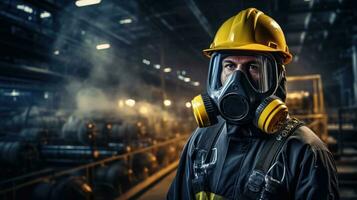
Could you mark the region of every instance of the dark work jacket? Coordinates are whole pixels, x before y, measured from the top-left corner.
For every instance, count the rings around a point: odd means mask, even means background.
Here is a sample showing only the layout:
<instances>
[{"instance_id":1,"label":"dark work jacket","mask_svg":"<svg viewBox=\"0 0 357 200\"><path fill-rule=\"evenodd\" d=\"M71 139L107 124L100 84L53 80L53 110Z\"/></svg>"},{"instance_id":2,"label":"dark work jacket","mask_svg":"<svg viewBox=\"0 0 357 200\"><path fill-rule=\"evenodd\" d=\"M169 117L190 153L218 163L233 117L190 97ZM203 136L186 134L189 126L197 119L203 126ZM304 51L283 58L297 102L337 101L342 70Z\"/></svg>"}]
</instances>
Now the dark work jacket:
<instances>
[{"instance_id":1,"label":"dark work jacket","mask_svg":"<svg viewBox=\"0 0 357 200\"><path fill-rule=\"evenodd\" d=\"M336 167L332 156L322 141L306 126L301 126L287 139L285 144L277 156L275 162L279 163L272 168L270 172L271 176L276 179L281 181L278 191L268 199L279 200L334 200L339 199L337 176ZM265 134L252 126L248 127L241 127L225 124L214 146L217 150L217 161L213 169L208 172L207 180L209 191L224 197L226 199L237 199L242 200L249 199L246 194L247 189L246 185L264 145L263 145L271 135ZM175 178L171 185L167 195L167 199L171 200L187 200L196 198L192 187L193 167L192 153L203 129L196 129L185 146L183 150Z\"/></svg>"}]
</instances>

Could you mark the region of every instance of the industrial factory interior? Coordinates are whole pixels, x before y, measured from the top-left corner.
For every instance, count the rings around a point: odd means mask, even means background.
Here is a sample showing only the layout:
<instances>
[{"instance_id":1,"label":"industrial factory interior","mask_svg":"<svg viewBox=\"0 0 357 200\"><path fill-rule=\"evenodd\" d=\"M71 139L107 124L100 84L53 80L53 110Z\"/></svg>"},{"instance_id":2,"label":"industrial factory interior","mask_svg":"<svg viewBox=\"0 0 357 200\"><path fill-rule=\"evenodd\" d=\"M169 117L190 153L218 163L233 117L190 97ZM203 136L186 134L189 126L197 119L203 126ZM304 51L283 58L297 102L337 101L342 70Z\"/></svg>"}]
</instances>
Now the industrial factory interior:
<instances>
[{"instance_id":1,"label":"industrial factory interior","mask_svg":"<svg viewBox=\"0 0 357 200\"><path fill-rule=\"evenodd\" d=\"M219 43L213 42L218 30L225 21L249 8L257 8L247 15L261 14L275 20L270 25L283 31L287 46L284 50L291 53L289 63L284 65L286 72L286 97L284 108L288 109L289 119L296 119L308 127L332 157L331 162L336 165L339 197L330 199L357 200L357 1L351 0L121 0L0 0L0 189L0 200L83 200L137 199L141 200L178 199L166 194L174 189L173 181L183 178L177 169L190 162L186 158L185 145L197 130L208 130L198 113L197 95L207 93L210 62L215 57L202 51ZM243 170L237 166L233 177ZM208 109L205 117L212 117ZM326 183L310 182L317 185ZM207 103L207 98L201 101Z\"/></svg>"}]
</instances>

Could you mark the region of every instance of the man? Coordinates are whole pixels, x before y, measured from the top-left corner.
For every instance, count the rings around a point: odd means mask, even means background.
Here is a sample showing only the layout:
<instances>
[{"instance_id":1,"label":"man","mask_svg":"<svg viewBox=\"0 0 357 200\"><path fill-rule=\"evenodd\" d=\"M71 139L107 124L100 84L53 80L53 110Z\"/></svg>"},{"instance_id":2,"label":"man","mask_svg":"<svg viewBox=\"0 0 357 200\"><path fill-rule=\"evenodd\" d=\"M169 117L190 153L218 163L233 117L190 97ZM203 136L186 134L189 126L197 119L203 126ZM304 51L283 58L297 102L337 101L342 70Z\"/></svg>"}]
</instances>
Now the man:
<instances>
[{"instance_id":1,"label":"man","mask_svg":"<svg viewBox=\"0 0 357 200\"><path fill-rule=\"evenodd\" d=\"M205 54L211 58L207 86L207 94L199 95L192 101L195 117L199 127L192 135L185 147L182 154L175 178L167 195L167 199L234 199L285 200L289 199L300 200L328 200L339 199L338 186L336 175L336 169L332 155L318 137L300 121L289 117L287 108L284 103L286 96L286 81L284 64L288 64L292 58L285 41L283 33L280 27L274 20L257 9L250 8L240 12L225 22L218 31L209 49L204 50Z\"/></svg>"}]
</instances>

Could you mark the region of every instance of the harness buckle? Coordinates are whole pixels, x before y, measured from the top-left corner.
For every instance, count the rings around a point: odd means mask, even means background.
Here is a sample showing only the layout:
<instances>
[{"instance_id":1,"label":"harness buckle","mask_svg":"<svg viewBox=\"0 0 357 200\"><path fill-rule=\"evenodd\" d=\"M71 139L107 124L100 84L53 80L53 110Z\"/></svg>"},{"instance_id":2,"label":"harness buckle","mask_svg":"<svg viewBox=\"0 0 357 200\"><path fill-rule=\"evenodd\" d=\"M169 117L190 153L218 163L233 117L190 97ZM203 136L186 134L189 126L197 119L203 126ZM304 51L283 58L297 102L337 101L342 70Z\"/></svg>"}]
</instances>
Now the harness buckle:
<instances>
[{"instance_id":1,"label":"harness buckle","mask_svg":"<svg viewBox=\"0 0 357 200\"><path fill-rule=\"evenodd\" d=\"M193 166L193 170L195 178L197 178L206 174L209 169L213 168L217 161L217 148L214 148L210 151L212 151L212 159L207 164L207 159L208 152L204 150L198 150L195 161L194 160Z\"/></svg>"}]
</instances>

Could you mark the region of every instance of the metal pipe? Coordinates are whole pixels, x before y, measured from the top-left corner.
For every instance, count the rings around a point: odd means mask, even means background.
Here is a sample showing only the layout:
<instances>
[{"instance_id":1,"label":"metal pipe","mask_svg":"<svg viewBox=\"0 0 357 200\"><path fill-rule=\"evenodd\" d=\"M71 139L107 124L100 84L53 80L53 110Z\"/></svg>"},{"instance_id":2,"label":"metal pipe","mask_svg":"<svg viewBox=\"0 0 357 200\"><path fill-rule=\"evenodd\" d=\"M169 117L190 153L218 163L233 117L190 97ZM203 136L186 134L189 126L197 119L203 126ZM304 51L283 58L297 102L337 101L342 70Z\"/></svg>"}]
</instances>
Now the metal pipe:
<instances>
[{"instance_id":1,"label":"metal pipe","mask_svg":"<svg viewBox=\"0 0 357 200\"><path fill-rule=\"evenodd\" d=\"M93 148L89 146L84 146L62 145L42 145L40 148L40 156L46 160L61 159L76 159L85 160L94 158L98 159L99 158L103 158L121 154L126 152L126 147L124 144L120 144L122 145L119 145L107 148Z\"/></svg>"},{"instance_id":2,"label":"metal pipe","mask_svg":"<svg viewBox=\"0 0 357 200\"><path fill-rule=\"evenodd\" d=\"M100 165L102 165L106 163L123 159L136 154L150 151L157 148L171 144L175 144L179 141L184 140L186 140L188 136L187 135L183 135L166 141L159 144L154 145L138 150L132 152L103 159L103 160L98 161L83 165L69 169L54 173L51 175L40 177L24 183L19 184L13 187L8 188L0 191L0 195L5 194L9 192L15 191L21 188L35 184L46 180L62 176L71 174L75 172Z\"/></svg>"}]
</instances>

